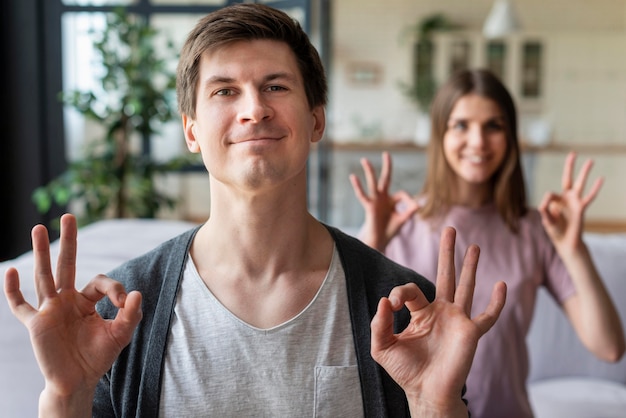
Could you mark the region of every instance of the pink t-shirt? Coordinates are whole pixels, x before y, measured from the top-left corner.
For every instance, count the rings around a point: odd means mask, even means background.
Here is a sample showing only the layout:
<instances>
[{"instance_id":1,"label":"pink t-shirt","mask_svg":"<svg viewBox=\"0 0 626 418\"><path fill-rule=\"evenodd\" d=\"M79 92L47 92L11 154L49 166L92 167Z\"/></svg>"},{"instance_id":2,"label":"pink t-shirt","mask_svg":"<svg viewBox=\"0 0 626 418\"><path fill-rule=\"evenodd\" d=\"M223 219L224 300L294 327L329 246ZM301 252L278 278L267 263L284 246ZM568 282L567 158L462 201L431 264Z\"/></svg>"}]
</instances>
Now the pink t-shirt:
<instances>
[{"instance_id":1,"label":"pink t-shirt","mask_svg":"<svg viewBox=\"0 0 626 418\"><path fill-rule=\"evenodd\" d=\"M543 229L538 211L532 210L520 221L518 234L513 234L499 215L494 205L488 205L478 209L473 209L460 206L451 208L443 221L434 226L418 217L414 217L404 225L400 232L387 246L386 255L393 260L416 271L435 282L438 254L441 229L446 226L454 226L457 231L455 257L457 278L461 270L464 253L470 244L478 244L481 250L477 271L472 317L484 311L488 304L494 283L501 280L505 281L508 287L506 304L498 320L492 329L480 339L468 379L466 396L472 416L476 418L527 418L533 416L528 399L525 385L529 370L528 355L525 339L530 325L539 286L545 286L559 304L575 293L574 285L560 258Z\"/></svg>"}]
</instances>

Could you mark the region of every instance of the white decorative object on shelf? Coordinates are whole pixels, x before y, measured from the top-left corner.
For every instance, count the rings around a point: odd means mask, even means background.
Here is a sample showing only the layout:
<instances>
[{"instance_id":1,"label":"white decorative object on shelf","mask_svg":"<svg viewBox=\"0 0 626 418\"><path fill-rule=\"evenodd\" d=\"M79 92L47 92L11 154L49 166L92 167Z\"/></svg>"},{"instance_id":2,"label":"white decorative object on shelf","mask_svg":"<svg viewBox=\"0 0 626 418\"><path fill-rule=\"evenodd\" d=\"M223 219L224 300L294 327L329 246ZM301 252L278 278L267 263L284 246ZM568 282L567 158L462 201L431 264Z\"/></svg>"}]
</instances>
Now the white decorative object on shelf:
<instances>
[{"instance_id":1,"label":"white decorative object on shelf","mask_svg":"<svg viewBox=\"0 0 626 418\"><path fill-rule=\"evenodd\" d=\"M521 28L520 22L511 0L495 0L494 4L483 26L483 33L486 38L494 38L503 37Z\"/></svg>"},{"instance_id":2,"label":"white decorative object on shelf","mask_svg":"<svg viewBox=\"0 0 626 418\"><path fill-rule=\"evenodd\" d=\"M542 147L547 146L550 142L552 138L552 124L547 120L543 118L533 118L527 122L526 127L526 131L525 136L530 145Z\"/></svg>"},{"instance_id":3,"label":"white decorative object on shelf","mask_svg":"<svg viewBox=\"0 0 626 418\"><path fill-rule=\"evenodd\" d=\"M416 127L415 131L414 142L418 145L422 146L426 146L430 139L431 128L430 121L430 117L428 113L422 112L421 111L417 113L416 122Z\"/></svg>"}]
</instances>

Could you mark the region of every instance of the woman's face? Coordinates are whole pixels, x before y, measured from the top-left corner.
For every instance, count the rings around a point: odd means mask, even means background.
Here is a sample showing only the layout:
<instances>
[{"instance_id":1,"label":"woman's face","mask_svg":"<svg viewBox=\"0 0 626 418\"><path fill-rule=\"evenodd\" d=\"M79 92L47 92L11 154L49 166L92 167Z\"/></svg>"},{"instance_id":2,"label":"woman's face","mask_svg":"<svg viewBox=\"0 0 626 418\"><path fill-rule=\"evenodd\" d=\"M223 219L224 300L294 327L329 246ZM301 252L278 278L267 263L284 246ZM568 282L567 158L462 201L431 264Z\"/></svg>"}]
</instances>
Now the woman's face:
<instances>
[{"instance_id":1,"label":"woman's face","mask_svg":"<svg viewBox=\"0 0 626 418\"><path fill-rule=\"evenodd\" d=\"M506 128L504 115L499 105L491 99L472 93L460 98L454 106L447 122L447 126L443 141L443 150L447 162L456 175L459 181L459 186L482 187L490 187L490 180L503 163L507 148Z\"/></svg>"}]
</instances>

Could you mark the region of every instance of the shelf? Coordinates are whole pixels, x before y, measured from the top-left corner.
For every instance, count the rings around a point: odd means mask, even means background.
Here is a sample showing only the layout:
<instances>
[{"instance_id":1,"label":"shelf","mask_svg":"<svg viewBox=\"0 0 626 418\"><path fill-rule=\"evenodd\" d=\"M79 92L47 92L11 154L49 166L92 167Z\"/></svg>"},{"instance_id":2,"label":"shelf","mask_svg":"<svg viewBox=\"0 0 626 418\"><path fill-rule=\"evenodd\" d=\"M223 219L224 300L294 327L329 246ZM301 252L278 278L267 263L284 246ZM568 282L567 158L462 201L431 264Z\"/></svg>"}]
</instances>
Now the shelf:
<instances>
[{"instance_id":1,"label":"shelf","mask_svg":"<svg viewBox=\"0 0 626 418\"><path fill-rule=\"evenodd\" d=\"M591 219L585 221L584 228L585 232L600 233L626 233L626 219L604 220L595 220Z\"/></svg>"},{"instance_id":2,"label":"shelf","mask_svg":"<svg viewBox=\"0 0 626 418\"><path fill-rule=\"evenodd\" d=\"M370 140L364 141L353 140L355 141L337 142L329 141L330 148L333 150L344 151L383 151L387 150L392 151L426 151L427 147L418 145L412 142L390 141L374 141Z\"/></svg>"},{"instance_id":3,"label":"shelf","mask_svg":"<svg viewBox=\"0 0 626 418\"><path fill-rule=\"evenodd\" d=\"M547 145L548 146L536 146L525 144L522 145L522 150L530 152L543 152L562 153L566 153L570 151L574 151L578 153L593 154L619 154L626 153L626 144L604 144L600 143L578 144L569 144L561 142Z\"/></svg>"},{"instance_id":4,"label":"shelf","mask_svg":"<svg viewBox=\"0 0 626 418\"><path fill-rule=\"evenodd\" d=\"M521 146L522 152L545 153L566 153L570 151L587 154L626 154L626 144L577 144L556 143L543 146L536 146L525 144ZM411 142L386 140L377 141L367 140L361 141L356 140L337 142L329 141L329 145L331 149L341 151L406 151L425 152L428 146L422 146Z\"/></svg>"}]
</instances>

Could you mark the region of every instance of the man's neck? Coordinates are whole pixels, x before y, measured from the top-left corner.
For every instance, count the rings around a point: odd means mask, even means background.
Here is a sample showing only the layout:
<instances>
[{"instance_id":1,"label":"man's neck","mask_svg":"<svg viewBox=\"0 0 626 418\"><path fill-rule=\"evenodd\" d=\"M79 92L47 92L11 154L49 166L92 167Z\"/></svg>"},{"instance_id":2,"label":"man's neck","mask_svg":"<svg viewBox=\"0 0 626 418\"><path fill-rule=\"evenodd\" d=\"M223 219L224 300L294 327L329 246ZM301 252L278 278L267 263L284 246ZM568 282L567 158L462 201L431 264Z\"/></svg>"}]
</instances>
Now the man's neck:
<instances>
[{"instance_id":1,"label":"man's neck","mask_svg":"<svg viewBox=\"0 0 626 418\"><path fill-rule=\"evenodd\" d=\"M209 289L226 308L245 322L260 328L271 328L292 318L308 305L319 289L329 268L332 257L333 241L328 231L303 207L279 207L269 210L261 205L243 210L235 205L228 211L212 212L210 219L202 226L192 244L191 255L199 274Z\"/></svg>"},{"instance_id":2,"label":"man's neck","mask_svg":"<svg viewBox=\"0 0 626 418\"><path fill-rule=\"evenodd\" d=\"M202 251L221 252L219 260L226 260L232 255L234 259L227 263L232 266L234 262L239 262L246 258L251 258L250 262L254 264L254 259L262 260L262 268L268 268L268 262L280 263L282 259L295 261L309 251L311 244L317 240L320 233L320 226L310 214L306 206L306 195L300 192L279 190L255 194L245 194L228 191L215 193L212 189L210 218L202 228L194 247ZM251 269L258 268L250 264Z\"/></svg>"}]
</instances>

